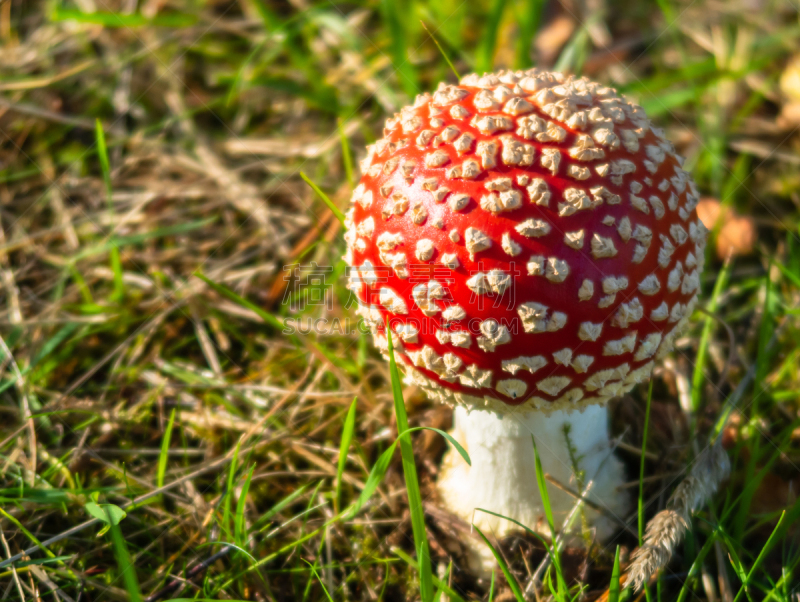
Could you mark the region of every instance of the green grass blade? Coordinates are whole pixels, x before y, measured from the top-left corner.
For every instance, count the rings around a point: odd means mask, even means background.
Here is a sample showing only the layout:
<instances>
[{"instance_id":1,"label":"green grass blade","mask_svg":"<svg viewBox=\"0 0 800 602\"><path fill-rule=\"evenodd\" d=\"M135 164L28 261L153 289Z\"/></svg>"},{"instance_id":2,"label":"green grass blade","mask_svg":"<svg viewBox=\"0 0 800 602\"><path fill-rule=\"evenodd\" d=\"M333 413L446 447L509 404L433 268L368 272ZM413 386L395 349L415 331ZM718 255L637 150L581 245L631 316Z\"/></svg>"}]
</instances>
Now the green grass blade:
<instances>
[{"instance_id":1,"label":"green grass blade","mask_svg":"<svg viewBox=\"0 0 800 602\"><path fill-rule=\"evenodd\" d=\"M800 288L800 277L789 269L788 269L780 263L776 262L775 264L785 277L793 283L796 287Z\"/></svg>"},{"instance_id":2,"label":"green grass blade","mask_svg":"<svg viewBox=\"0 0 800 602\"><path fill-rule=\"evenodd\" d=\"M535 459L535 466L537 483L545 512L546 517L551 534L552 540L555 541L556 535L556 530L551 505L547 488L545 475L542 467L541 462L536 445L535 439L532 434L531 438L533 446Z\"/></svg>"},{"instance_id":3,"label":"green grass blade","mask_svg":"<svg viewBox=\"0 0 800 602\"><path fill-rule=\"evenodd\" d=\"M566 583L563 577L563 570L560 561L560 557L554 545L546 541L541 535L515 519L483 508L475 508L475 510L507 520L517 525L539 541L545 549L555 568L559 585L559 589L556 593L556 599L562 600L566 594L567 590Z\"/></svg>"},{"instance_id":4,"label":"green grass blade","mask_svg":"<svg viewBox=\"0 0 800 602\"><path fill-rule=\"evenodd\" d=\"M550 531L552 540L552 556L554 565L556 569L558 584L557 597L562 600L567 596L568 590L564 579L560 561L559 552L555 544L557 535L552 509L547 488L545 474L542 467L540 458L536 445L535 438L531 435L534 453L537 484Z\"/></svg>"},{"instance_id":5,"label":"green grass blade","mask_svg":"<svg viewBox=\"0 0 800 602\"><path fill-rule=\"evenodd\" d=\"M718 536L718 530L711 533L701 549L697 554L694 559L687 575L683 583L676 602L684 602L691 593L691 584L698 573L699 573L706 556L707 556Z\"/></svg>"},{"instance_id":6,"label":"green grass blade","mask_svg":"<svg viewBox=\"0 0 800 602\"><path fill-rule=\"evenodd\" d=\"M51 338L47 340L37 352L30 364L29 369L33 368L41 361L55 351L77 330L81 328L80 323L70 322L55 333ZM80 333L78 336L82 336Z\"/></svg>"},{"instance_id":7,"label":"green grass blade","mask_svg":"<svg viewBox=\"0 0 800 602\"><path fill-rule=\"evenodd\" d=\"M126 543L119 526L111 523L111 518L109 515L110 533L114 553L123 582L128 593L130 602L142 602L142 597L136 572Z\"/></svg>"},{"instance_id":8,"label":"green grass blade","mask_svg":"<svg viewBox=\"0 0 800 602\"><path fill-rule=\"evenodd\" d=\"M328 206L332 212L343 225L345 221L345 216L323 191L312 181L308 177L302 170L299 175L314 191L323 201Z\"/></svg>"},{"instance_id":9,"label":"green grass blade","mask_svg":"<svg viewBox=\"0 0 800 602\"><path fill-rule=\"evenodd\" d=\"M113 274L115 291L112 299L117 300L121 299L124 295L124 284L122 274L122 267L119 247L115 245L110 248L110 261Z\"/></svg>"},{"instance_id":10,"label":"green grass blade","mask_svg":"<svg viewBox=\"0 0 800 602\"><path fill-rule=\"evenodd\" d=\"M347 514L348 519L356 515L357 513L369 499L373 494L384 477L390 463L398 442L396 441L381 454L371 470L365 483L365 486L359 497L350 509Z\"/></svg>"},{"instance_id":11,"label":"green grass blade","mask_svg":"<svg viewBox=\"0 0 800 602\"><path fill-rule=\"evenodd\" d=\"M224 285L215 282L211 280L203 274L196 271L194 275L202 280L218 293L232 301L256 313L266 323L276 328L283 330L285 325L281 320L240 296Z\"/></svg>"},{"instance_id":12,"label":"green grass blade","mask_svg":"<svg viewBox=\"0 0 800 602\"><path fill-rule=\"evenodd\" d=\"M306 491L311 485L310 483L306 483L277 502L254 523L251 528L254 531L258 529L266 522L286 508L290 505Z\"/></svg>"},{"instance_id":13,"label":"green grass blade","mask_svg":"<svg viewBox=\"0 0 800 602\"><path fill-rule=\"evenodd\" d=\"M714 323L714 318L710 315L705 317L693 373L691 395L693 413L697 412L700 408L705 367L707 358L707 351L710 341ZM719 274L707 306L707 312L712 313L717 312L719 297L727 285L731 270L732 262L727 260Z\"/></svg>"},{"instance_id":14,"label":"green grass blade","mask_svg":"<svg viewBox=\"0 0 800 602\"><path fill-rule=\"evenodd\" d=\"M244 515L247 498L253 473L255 468L255 463L249 470L238 499L234 520L234 541L238 547L244 548L246 544L245 535L245 524Z\"/></svg>"},{"instance_id":15,"label":"green grass blade","mask_svg":"<svg viewBox=\"0 0 800 602\"><path fill-rule=\"evenodd\" d=\"M413 432L423 430L428 430L436 432L443 436L448 442L452 444L468 465L471 465L471 461L465 449L451 436L447 433L437 428L424 426L420 427L409 428L399 434L391 446L384 451L373 466L365 483L365 486L355 504L346 513L348 517L352 517L358 512L374 493L377 488L383 479L390 463L394 452L402 437L404 437Z\"/></svg>"},{"instance_id":16,"label":"green grass blade","mask_svg":"<svg viewBox=\"0 0 800 602\"><path fill-rule=\"evenodd\" d=\"M408 498L415 544L418 554L420 582L420 591L423 602L432 602L433 592L432 571L421 497L417 475L412 444L409 434L404 434L399 437L400 447ZM398 432L403 433L409 429L407 416L400 381L400 376L394 354L391 331L387 320L386 331L390 361L390 374Z\"/></svg>"},{"instance_id":17,"label":"green grass blade","mask_svg":"<svg viewBox=\"0 0 800 602\"><path fill-rule=\"evenodd\" d=\"M530 67L532 62L530 54L532 43L540 24L543 10L546 5L545 0L524 0L521 4L522 10L517 13L517 21L519 29L516 45L514 68L518 69L526 69Z\"/></svg>"},{"instance_id":18,"label":"green grass blade","mask_svg":"<svg viewBox=\"0 0 800 602\"><path fill-rule=\"evenodd\" d=\"M404 15L411 15L414 11L413 2L400 3L393 0L381 0L380 5L382 17L388 29L390 52L394 68L401 86L407 95L412 98L418 93L417 74L409 59L407 48L414 43L411 33L404 20Z\"/></svg>"},{"instance_id":19,"label":"green grass blade","mask_svg":"<svg viewBox=\"0 0 800 602\"><path fill-rule=\"evenodd\" d=\"M338 514L339 510L341 483L347 459L347 455L352 441L355 426L357 398L354 398L351 404L345 419L341 438L335 485L334 500L334 511Z\"/></svg>"},{"instance_id":20,"label":"green grass blade","mask_svg":"<svg viewBox=\"0 0 800 602\"><path fill-rule=\"evenodd\" d=\"M675 24L678 22L679 15L676 15L674 10L669 0L657 0L657 3L664 16L667 29L670 33L672 38L677 46L681 57L682 63L686 63L685 50L682 43L682 39L676 30Z\"/></svg>"},{"instance_id":21,"label":"green grass blade","mask_svg":"<svg viewBox=\"0 0 800 602\"><path fill-rule=\"evenodd\" d=\"M9 514L0 507L0 515L1 515L15 526L52 560L56 555L47 548L27 529L16 518Z\"/></svg>"},{"instance_id":22,"label":"green grass blade","mask_svg":"<svg viewBox=\"0 0 800 602\"><path fill-rule=\"evenodd\" d=\"M50 18L55 22L64 21L74 21L79 23L101 25L108 28L129 28L152 27L185 28L194 25L198 19L196 15L178 13L166 15L160 15L150 18L138 13L130 14L101 11L86 13L76 10L56 7L51 14Z\"/></svg>"},{"instance_id":23,"label":"green grass blade","mask_svg":"<svg viewBox=\"0 0 800 602\"><path fill-rule=\"evenodd\" d=\"M92 305L94 304L94 299L91 290L80 272L72 262L68 265L68 269L78 289L85 304Z\"/></svg>"},{"instance_id":24,"label":"green grass blade","mask_svg":"<svg viewBox=\"0 0 800 602\"><path fill-rule=\"evenodd\" d=\"M417 431L424 430L435 432L442 436L449 444L453 446L465 462L471 467L471 460L466 450L448 433L438 428L426 426L420 426L407 429L400 436Z\"/></svg>"},{"instance_id":25,"label":"green grass blade","mask_svg":"<svg viewBox=\"0 0 800 602\"><path fill-rule=\"evenodd\" d=\"M434 585L449 596L452 602L465 602L462 596L455 591L446 583L434 576L433 581ZM416 560L407 554L402 550L398 548L393 548L392 552L404 561L415 570L419 570L419 566Z\"/></svg>"},{"instance_id":26,"label":"green grass blade","mask_svg":"<svg viewBox=\"0 0 800 602\"><path fill-rule=\"evenodd\" d=\"M337 126L340 139L340 143L342 151L342 157L347 181L352 189L355 185L355 181L352 157L349 142L344 127L344 122L340 116L337 120Z\"/></svg>"},{"instance_id":27,"label":"green grass blade","mask_svg":"<svg viewBox=\"0 0 800 602\"><path fill-rule=\"evenodd\" d=\"M162 439L157 470L157 487L160 488L164 485L165 476L171 439L176 413L176 409L174 407L170 414L169 420Z\"/></svg>"},{"instance_id":28,"label":"green grass blade","mask_svg":"<svg viewBox=\"0 0 800 602\"><path fill-rule=\"evenodd\" d=\"M765 397L764 393L770 389L770 385L766 382L770 368L769 361L770 352L768 346L774 332L775 296L770 276L771 268L774 263L770 259L764 279L765 294L762 309L761 322L758 329L756 364L755 377L753 381L753 396L748 412L751 417L761 416L762 397ZM758 436L753 438L751 453L746 465L745 473L743 482L749 484L742 493L737 514L735 518L734 531L737 539L741 540L744 536L746 524L750 516L751 504L756 491L757 483L755 479L760 452L762 438Z\"/></svg>"},{"instance_id":29,"label":"green grass blade","mask_svg":"<svg viewBox=\"0 0 800 602\"><path fill-rule=\"evenodd\" d=\"M322 588L328 601L333 602L333 599L328 591L316 569L316 567L305 559L302 560L309 565L311 571L313 575L317 580L319 584Z\"/></svg>"},{"instance_id":30,"label":"green grass blade","mask_svg":"<svg viewBox=\"0 0 800 602\"><path fill-rule=\"evenodd\" d=\"M620 562L619 560L620 550L619 545L616 548L614 563L612 570L611 580L609 584L609 589L608 602L619 602L620 594Z\"/></svg>"},{"instance_id":31,"label":"green grass blade","mask_svg":"<svg viewBox=\"0 0 800 602\"><path fill-rule=\"evenodd\" d=\"M768 361L770 356L768 344L774 332L774 318L777 308L776 293L770 275L774 262L770 260L768 264L767 272L764 278L765 286L765 293L761 321L758 332L758 352L756 360L756 376L754 380L754 386L756 394L753 399L751 411L753 415L760 415L758 403L762 389L769 388L764 384L771 368Z\"/></svg>"},{"instance_id":32,"label":"green grass blade","mask_svg":"<svg viewBox=\"0 0 800 602\"><path fill-rule=\"evenodd\" d=\"M566 44L559 57L554 68L555 71L565 72L579 74L588 55L590 40L587 28L585 24L577 29L570 41Z\"/></svg>"},{"instance_id":33,"label":"green grass blade","mask_svg":"<svg viewBox=\"0 0 800 602\"><path fill-rule=\"evenodd\" d=\"M482 508L475 508L475 510L507 520L517 525L539 541L545 548L548 555L552 556L550 548L550 542L547 541L538 533L522 523L510 517Z\"/></svg>"},{"instance_id":34,"label":"green grass blade","mask_svg":"<svg viewBox=\"0 0 800 602\"><path fill-rule=\"evenodd\" d=\"M99 159L104 183L106 191L106 199L110 206L112 199L112 187L110 175L110 163L108 155L106 142L103 127L100 120L96 118L95 127L95 133Z\"/></svg>"},{"instance_id":35,"label":"green grass blade","mask_svg":"<svg viewBox=\"0 0 800 602\"><path fill-rule=\"evenodd\" d=\"M721 529L718 531L725 545L729 561L736 575L742 584L747 583L747 572L736 551L736 546L732 539L727 534L724 530Z\"/></svg>"},{"instance_id":36,"label":"green grass blade","mask_svg":"<svg viewBox=\"0 0 800 602\"><path fill-rule=\"evenodd\" d=\"M440 602L443 596L446 592L437 584L435 582L437 589L434 598L434 602ZM452 572L453 564L452 558L449 563L442 582L450 577Z\"/></svg>"},{"instance_id":37,"label":"green grass blade","mask_svg":"<svg viewBox=\"0 0 800 602\"><path fill-rule=\"evenodd\" d=\"M89 245L70 257L71 263L90 257L96 254L103 253L115 247L121 248L130 245L141 244L155 239L182 234L207 227L218 220L217 215L184 223L182 223L137 234L125 236L114 236L98 244Z\"/></svg>"},{"instance_id":38,"label":"green grass blade","mask_svg":"<svg viewBox=\"0 0 800 602\"><path fill-rule=\"evenodd\" d=\"M229 467L226 484L225 498L223 504L223 513L222 528L224 532L228 534L228 538L231 538L232 532L230 519L235 475L238 465L238 458L240 447L240 441L235 448L232 460Z\"/></svg>"},{"instance_id":39,"label":"green grass blade","mask_svg":"<svg viewBox=\"0 0 800 602\"><path fill-rule=\"evenodd\" d=\"M199 545L198 548L199 549L209 546L215 546L219 545L225 548L230 548L239 552L244 556L253 562L257 562L256 558L246 550L230 542L213 540L210 540Z\"/></svg>"},{"instance_id":40,"label":"green grass blade","mask_svg":"<svg viewBox=\"0 0 800 602\"><path fill-rule=\"evenodd\" d=\"M436 45L441 55L457 79L462 79L459 73L439 42L438 40L428 28L424 21L420 21L422 26Z\"/></svg>"},{"instance_id":41,"label":"green grass blade","mask_svg":"<svg viewBox=\"0 0 800 602\"><path fill-rule=\"evenodd\" d=\"M491 551L498 563L502 571L517 602L527 602L518 582L510 570L502 555L498 552L479 528L473 524L472 526L477 532Z\"/></svg>"},{"instance_id":42,"label":"green grass blade","mask_svg":"<svg viewBox=\"0 0 800 602\"><path fill-rule=\"evenodd\" d=\"M487 16L485 25L481 41L476 53L476 61L475 70L479 75L492 70L497 43L497 39L504 10L506 4L505 0L494 0Z\"/></svg>"},{"instance_id":43,"label":"green grass blade","mask_svg":"<svg viewBox=\"0 0 800 602\"><path fill-rule=\"evenodd\" d=\"M644 504L644 478L646 455L647 437L648 433L653 387L653 382L651 378L649 385L646 405L645 418L643 430L643 436L640 463L639 487L637 503L638 515L638 539L640 548L643 544L644 532L645 527Z\"/></svg>"},{"instance_id":44,"label":"green grass blade","mask_svg":"<svg viewBox=\"0 0 800 602\"><path fill-rule=\"evenodd\" d=\"M745 581L733 601L737 602L743 593L749 590L748 589L754 574L761 564L774 543L777 535L780 532L782 524L786 515L786 511L784 510L771 534L764 545L748 573Z\"/></svg>"},{"instance_id":45,"label":"green grass blade","mask_svg":"<svg viewBox=\"0 0 800 602\"><path fill-rule=\"evenodd\" d=\"M104 131L100 120L96 118L95 128L96 141L103 179L106 191L106 199L109 211L113 213L112 186L111 182L110 165ZM118 300L122 299L124 295L124 286L122 274L122 268L118 245L112 245L110 249L110 261L113 274L114 288L114 292L113 299Z\"/></svg>"}]
</instances>

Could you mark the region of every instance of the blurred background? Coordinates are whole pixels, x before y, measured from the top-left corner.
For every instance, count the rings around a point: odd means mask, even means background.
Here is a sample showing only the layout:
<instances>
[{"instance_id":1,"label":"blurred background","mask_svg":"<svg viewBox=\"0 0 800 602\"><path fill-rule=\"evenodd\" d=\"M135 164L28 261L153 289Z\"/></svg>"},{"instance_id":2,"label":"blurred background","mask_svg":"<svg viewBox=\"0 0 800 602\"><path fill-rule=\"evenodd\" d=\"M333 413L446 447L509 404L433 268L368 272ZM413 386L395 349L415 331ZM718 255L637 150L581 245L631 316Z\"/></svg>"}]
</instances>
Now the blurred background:
<instances>
[{"instance_id":1,"label":"blurred background","mask_svg":"<svg viewBox=\"0 0 800 602\"><path fill-rule=\"evenodd\" d=\"M381 136L383 121L420 93L471 72L537 66L581 74L610 85L640 104L676 145L704 196L698 211L712 232L701 303L692 331L655 376L646 450L642 450L647 392L639 389L613 404L620 454L636 476L644 453L643 507L647 518L659 510L722 412L729 412L723 438L735 471L712 505L697 517L684 544L647 599L717 601L748 600L797 600L800 433L800 25L797 0L608 0L366 1L0 0L0 598L14 600L163 600L179 597L267 600L411 600L419 594L401 462L396 456L377 492L354 519L325 523L360 495L372 465L396 437L387 367L357 327L346 283L341 225L300 172L345 210L366 145ZM414 437L435 573L450 586L450 600L508 600L511 593L499 572L494 585L470 571L463 552L470 528L438 509L434 483L445 442L428 431ZM614 548L562 549L574 597L593 599L609 586ZM527 583L546 555L540 541L521 535L498 542L519 582ZM406 386L405 395L411 423L449 428L451 413ZM623 568L637 542L635 529L616 538ZM2 561L38 545L43 545L11 565ZM354 397L356 422L343 424Z\"/></svg>"}]
</instances>

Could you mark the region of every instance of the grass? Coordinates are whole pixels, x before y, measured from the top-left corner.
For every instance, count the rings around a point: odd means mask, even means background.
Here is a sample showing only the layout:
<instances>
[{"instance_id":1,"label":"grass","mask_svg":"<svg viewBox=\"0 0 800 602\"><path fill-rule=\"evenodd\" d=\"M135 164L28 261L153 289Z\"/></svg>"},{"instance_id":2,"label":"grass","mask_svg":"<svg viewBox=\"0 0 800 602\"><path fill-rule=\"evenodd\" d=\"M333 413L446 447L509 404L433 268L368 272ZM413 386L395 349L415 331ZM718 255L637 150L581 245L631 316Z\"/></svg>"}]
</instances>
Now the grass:
<instances>
[{"instance_id":1,"label":"grass","mask_svg":"<svg viewBox=\"0 0 800 602\"><path fill-rule=\"evenodd\" d=\"M502 600L523 593L539 565L549 565L538 594L563 599L634 599L615 590L646 521L657 513L710 437L719 436L732 461L733 475L710 504L696 515L683 545L648 588L649 600L794 601L798 595L800 451L800 179L797 174L799 139L791 102L800 92L780 89L787 63L800 41L795 4L771 0L755 13L738 3L686 2L559 3L534 0L477 3L374 0L348 3L261 1L151 4L84 1L0 4L0 599L96 600ZM435 480L451 416L411 387L400 390L396 375L357 326L346 282L340 212L346 207L365 146L380 136L383 120L423 91L476 69L536 65L576 70L614 86L640 103L676 143L703 194L753 219L759 233L752 253L723 261L709 243L701 306L690 331L652 381L614 404L614 430L640 509L612 541L586 549L546 540L526 531L490 545L503 561L490 580L470 572L459 544L471 535L437 511Z\"/></svg>"},{"instance_id":2,"label":"grass","mask_svg":"<svg viewBox=\"0 0 800 602\"><path fill-rule=\"evenodd\" d=\"M387 319L386 324L386 331L390 368L390 376L397 428L400 433L399 440L401 452L402 464L411 519L414 546L419 567L419 590L423 602L433 602L433 587L430 549L427 534L414 452L409 430L408 419L402 392L401 378L394 354L391 330Z\"/></svg>"}]
</instances>

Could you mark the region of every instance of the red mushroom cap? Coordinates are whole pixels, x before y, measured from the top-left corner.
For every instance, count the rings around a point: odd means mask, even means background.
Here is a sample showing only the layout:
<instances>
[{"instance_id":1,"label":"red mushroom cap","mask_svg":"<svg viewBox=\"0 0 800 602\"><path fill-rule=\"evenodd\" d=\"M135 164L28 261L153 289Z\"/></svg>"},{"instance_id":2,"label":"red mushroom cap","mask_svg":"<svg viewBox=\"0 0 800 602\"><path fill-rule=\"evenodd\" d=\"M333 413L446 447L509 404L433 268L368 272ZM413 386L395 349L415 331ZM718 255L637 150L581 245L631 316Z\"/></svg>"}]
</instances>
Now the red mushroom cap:
<instances>
[{"instance_id":1,"label":"red mushroom cap","mask_svg":"<svg viewBox=\"0 0 800 602\"><path fill-rule=\"evenodd\" d=\"M388 317L397 354L411 379L435 399L503 411L524 404L529 408L567 409L608 400L650 377L654 359L668 352L695 305L707 231L697 217L698 190L661 130L652 127L642 108L619 97L615 90L587 80L536 70L465 76L458 85L441 85L432 97L426 93L385 123L384 137L369 148L347 218L347 264L351 266L350 285L359 300L359 313L370 326L378 346L386 351L385 321Z\"/></svg>"}]
</instances>

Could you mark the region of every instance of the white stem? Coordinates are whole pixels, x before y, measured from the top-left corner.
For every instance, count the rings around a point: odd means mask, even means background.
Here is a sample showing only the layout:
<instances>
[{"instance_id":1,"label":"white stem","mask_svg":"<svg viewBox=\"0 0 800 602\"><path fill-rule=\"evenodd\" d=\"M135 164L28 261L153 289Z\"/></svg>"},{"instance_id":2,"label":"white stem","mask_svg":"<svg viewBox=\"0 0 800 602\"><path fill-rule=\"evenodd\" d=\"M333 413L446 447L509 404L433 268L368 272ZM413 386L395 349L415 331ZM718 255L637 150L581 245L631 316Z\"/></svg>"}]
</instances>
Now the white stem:
<instances>
[{"instance_id":1,"label":"white stem","mask_svg":"<svg viewBox=\"0 0 800 602\"><path fill-rule=\"evenodd\" d=\"M533 530L550 535L535 475L535 462L531 434L535 439L544 472L574 491L580 491L591 479L593 483L588 498L622 521L629 506L629 496L619 489L625 478L622 463L612 454L608 432L608 411L606 406L594 405L575 412L555 411L547 415L539 411L504 415L484 410L468 411L460 406L455 409L454 437L467 449L472 463L470 468L453 449L445 456L438 484L444 503L453 513L478 526L485 534L500 537L517 528L513 523L476 510L483 508L515 519ZM578 500L549 482L547 487L557 531ZM585 506L585 515L599 540L607 539L618 527L614 521ZM579 470L583 472L582 487L575 475L565 433L565 424L569 430L569 438ZM582 521L574 520L572 531L579 535Z\"/></svg>"}]
</instances>

